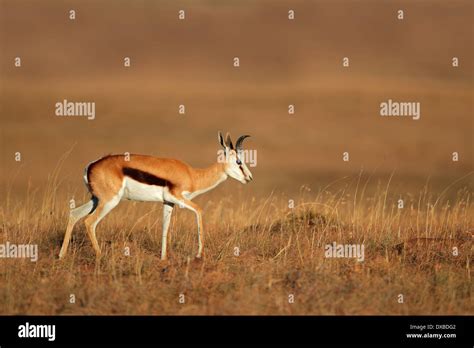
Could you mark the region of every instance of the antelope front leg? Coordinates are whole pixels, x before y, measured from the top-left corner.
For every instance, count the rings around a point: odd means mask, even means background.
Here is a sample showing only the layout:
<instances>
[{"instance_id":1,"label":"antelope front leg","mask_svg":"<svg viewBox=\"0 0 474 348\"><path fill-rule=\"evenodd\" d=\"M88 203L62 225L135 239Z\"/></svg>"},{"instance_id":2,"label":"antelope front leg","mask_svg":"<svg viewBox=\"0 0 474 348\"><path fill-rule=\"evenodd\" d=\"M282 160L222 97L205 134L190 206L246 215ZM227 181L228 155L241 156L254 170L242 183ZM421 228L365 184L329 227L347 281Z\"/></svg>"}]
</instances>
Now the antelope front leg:
<instances>
[{"instance_id":1,"label":"antelope front leg","mask_svg":"<svg viewBox=\"0 0 474 348\"><path fill-rule=\"evenodd\" d=\"M186 199L181 199L178 204L182 207L186 208L194 212L196 216L198 233L198 252L196 256L196 258L200 258L202 257L203 245L203 232L202 219L201 208L196 204L191 201Z\"/></svg>"},{"instance_id":2,"label":"antelope front leg","mask_svg":"<svg viewBox=\"0 0 474 348\"><path fill-rule=\"evenodd\" d=\"M163 216L162 237L162 243L161 260L166 260L167 254L167 236L174 204L169 202L165 202L163 206Z\"/></svg>"},{"instance_id":3,"label":"antelope front leg","mask_svg":"<svg viewBox=\"0 0 474 348\"><path fill-rule=\"evenodd\" d=\"M196 256L196 258L200 258L202 257L203 245L203 234L204 234L202 221L202 217L201 208L196 204L191 201L187 200L185 200L180 204L186 208L194 212L196 216L197 223L198 237L198 252Z\"/></svg>"},{"instance_id":4,"label":"antelope front leg","mask_svg":"<svg viewBox=\"0 0 474 348\"><path fill-rule=\"evenodd\" d=\"M202 217L201 211L199 208L195 211L197 219L198 235L198 252L196 257L199 258L203 257L202 256L203 246L203 236Z\"/></svg>"},{"instance_id":5,"label":"antelope front leg","mask_svg":"<svg viewBox=\"0 0 474 348\"><path fill-rule=\"evenodd\" d=\"M194 212L196 216L197 221L198 237L198 252L196 256L198 258L202 258L203 244L203 230L202 219L201 208L196 204L182 196L182 194L176 192L172 192L172 194L169 198L169 200L176 204L178 204L180 208L185 208L190 210Z\"/></svg>"}]
</instances>

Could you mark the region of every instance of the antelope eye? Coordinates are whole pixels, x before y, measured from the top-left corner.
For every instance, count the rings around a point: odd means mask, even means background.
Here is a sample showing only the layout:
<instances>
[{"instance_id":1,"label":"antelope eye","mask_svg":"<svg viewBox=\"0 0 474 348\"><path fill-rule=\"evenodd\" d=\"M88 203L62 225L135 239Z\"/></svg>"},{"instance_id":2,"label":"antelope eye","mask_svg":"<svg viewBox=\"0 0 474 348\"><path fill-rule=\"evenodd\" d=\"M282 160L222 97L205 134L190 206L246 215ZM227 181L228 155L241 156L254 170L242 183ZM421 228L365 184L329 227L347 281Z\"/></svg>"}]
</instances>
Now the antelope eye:
<instances>
[{"instance_id":1,"label":"antelope eye","mask_svg":"<svg viewBox=\"0 0 474 348\"><path fill-rule=\"evenodd\" d=\"M238 165L241 165L242 163L240 159L237 159L236 162Z\"/></svg>"}]
</instances>

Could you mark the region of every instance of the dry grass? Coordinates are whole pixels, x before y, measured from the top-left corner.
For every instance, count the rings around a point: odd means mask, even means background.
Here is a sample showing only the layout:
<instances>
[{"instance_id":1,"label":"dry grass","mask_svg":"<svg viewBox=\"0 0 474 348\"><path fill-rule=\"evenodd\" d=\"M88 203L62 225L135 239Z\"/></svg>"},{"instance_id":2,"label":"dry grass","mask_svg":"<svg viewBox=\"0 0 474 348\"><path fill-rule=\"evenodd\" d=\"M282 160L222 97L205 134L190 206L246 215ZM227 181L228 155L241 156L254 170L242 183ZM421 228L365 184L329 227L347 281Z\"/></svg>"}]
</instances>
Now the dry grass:
<instances>
[{"instance_id":1,"label":"dry grass","mask_svg":"<svg viewBox=\"0 0 474 348\"><path fill-rule=\"evenodd\" d=\"M39 244L39 261L0 259L0 314L474 314L471 279L473 218L473 192L472 102L473 88L472 1L287 1L111 1L25 1L2 0L0 74L0 242ZM97 228L104 255L97 263L82 223L77 224L66 260L56 260L67 221L70 198L81 204L86 198L81 177L86 164L108 153L138 153L182 159L197 167L216 161L216 131L253 135L244 145L258 152L258 166L252 169L255 181L244 187L233 181L196 200L204 209L205 259L199 263L192 259L198 244L193 214L176 208L170 230L170 262L160 262L161 205L123 202ZM379 104L389 99L422 103L421 120L379 117ZM55 117L54 108L56 101L95 101L97 119ZM331 242L365 244L365 261L324 258L324 245ZM69 8L76 8L79 17L73 23L65 17ZM395 10L404 7L407 20L397 21ZM177 21L177 11L186 8L187 21ZM287 21L288 7L296 10L296 21ZM123 68L123 56L132 56L132 67ZM53 170L62 153L72 148L72 152ZM242 67L235 70L231 58L240 56ZM296 104L296 115L287 115L289 103ZM16 56L22 56L21 70L12 64ZM341 58L350 57L350 68L342 68ZM460 57L460 67L451 67L452 56ZM186 116L177 113L180 103L186 104ZM350 152L350 162L341 160L344 151ZM452 162L452 152L459 152L459 162ZM452 247L459 245L459 256L452 256ZM398 198L404 199L404 209L397 209ZM15 162L14 153L21 152L22 162ZM288 304L288 294L294 294L296 303ZM69 294L76 294L76 304L69 303ZM179 294L185 294L186 304L179 304ZM288 200L295 200L295 209L288 209ZM404 305L397 302L399 293L404 295ZM132 255L123 255L128 246Z\"/></svg>"},{"instance_id":2,"label":"dry grass","mask_svg":"<svg viewBox=\"0 0 474 348\"><path fill-rule=\"evenodd\" d=\"M67 219L66 193L61 191L57 171L50 178L43 197L39 197L37 190L29 193L24 201L16 201L7 196L1 207L0 242L35 243L39 246L39 261L34 263L28 260L6 259L0 263L0 313L6 314L473 314L471 277L473 217L472 192L460 189L455 198L431 197L423 189L419 196L406 198L404 209L397 209L397 196L391 194L388 183L368 197L365 192L370 183L359 178L346 181L341 190L332 191L329 186L314 193L303 186L292 210L288 206L288 196L273 194L263 199L248 198L242 193L224 198L216 192L204 203L206 236L204 261L193 260L197 242L193 215L175 208L170 235L170 261L160 262L161 205L138 203L123 203L98 226L98 237L104 254L97 262L82 223L76 225L72 244L65 260L59 261L57 257ZM332 259L324 257L324 245L333 243L362 243L365 247L365 261L360 263L352 259ZM452 246L459 247L459 256L452 256ZM76 304L69 303L70 294L76 295ZM404 295L404 304L397 303L399 293ZM185 304L179 303L179 294L185 294ZM289 294L294 294L295 303L288 303ZM125 247L130 247L131 256L124 254ZM234 255L237 246L240 255Z\"/></svg>"}]
</instances>

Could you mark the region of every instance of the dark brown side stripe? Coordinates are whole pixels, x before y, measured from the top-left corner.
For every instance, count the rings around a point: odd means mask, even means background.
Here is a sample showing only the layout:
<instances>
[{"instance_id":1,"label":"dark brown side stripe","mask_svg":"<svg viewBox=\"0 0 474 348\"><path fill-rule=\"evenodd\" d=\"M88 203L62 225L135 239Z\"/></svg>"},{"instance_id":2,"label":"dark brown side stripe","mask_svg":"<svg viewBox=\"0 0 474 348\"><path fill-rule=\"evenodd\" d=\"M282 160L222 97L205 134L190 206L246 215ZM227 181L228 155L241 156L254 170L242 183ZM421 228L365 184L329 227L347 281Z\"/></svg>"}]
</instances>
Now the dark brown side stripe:
<instances>
[{"instance_id":1,"label":"dark brown side stripe","mask_svg":"<svg viewBox=\"0 0 474 348\"><path fill-rule=\"evenodd\" d=\"M138 169L128 167L124 167L123 170L123 174L135 180L144 184L164 187L166 186L171 187L172 185L170 182L162 178L156 176L152 174L142 171Z\"/></svg>"}]
</instances>

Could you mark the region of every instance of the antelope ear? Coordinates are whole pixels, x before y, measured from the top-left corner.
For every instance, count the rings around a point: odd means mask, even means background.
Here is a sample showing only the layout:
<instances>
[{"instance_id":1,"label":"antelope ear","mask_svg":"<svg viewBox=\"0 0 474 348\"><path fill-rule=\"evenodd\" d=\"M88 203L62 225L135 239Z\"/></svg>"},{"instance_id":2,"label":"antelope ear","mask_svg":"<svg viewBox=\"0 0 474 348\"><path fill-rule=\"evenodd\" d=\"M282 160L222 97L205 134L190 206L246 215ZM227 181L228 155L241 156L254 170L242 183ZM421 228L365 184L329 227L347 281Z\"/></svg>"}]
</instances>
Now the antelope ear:
<instances>
[{"instance_id":1,"label":"antelope ear","mask_svg":"<svg viewBox=\"0 0 474 348\"><path fill-rule=\"evenodd\" d=\"M234 150L234 146L232 142L231 137L229 132L227 132L226 137L226 143L229 148L233 150Z\"/></svg>"},{"instance_id":2,"label":"antelope ear","mask_svg":"<svg viewBox=\"0 0 474 348\"><path fill-rule=\"evenodd\" d=\"M226 143L225 145L224 139L220 131L218 131L218 140L220 144L225 150L226 147Z\"/></svg>"}]
</instances>

